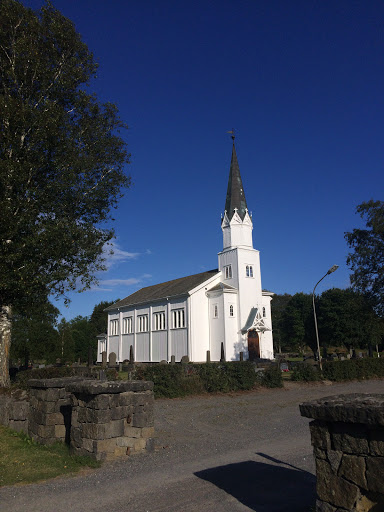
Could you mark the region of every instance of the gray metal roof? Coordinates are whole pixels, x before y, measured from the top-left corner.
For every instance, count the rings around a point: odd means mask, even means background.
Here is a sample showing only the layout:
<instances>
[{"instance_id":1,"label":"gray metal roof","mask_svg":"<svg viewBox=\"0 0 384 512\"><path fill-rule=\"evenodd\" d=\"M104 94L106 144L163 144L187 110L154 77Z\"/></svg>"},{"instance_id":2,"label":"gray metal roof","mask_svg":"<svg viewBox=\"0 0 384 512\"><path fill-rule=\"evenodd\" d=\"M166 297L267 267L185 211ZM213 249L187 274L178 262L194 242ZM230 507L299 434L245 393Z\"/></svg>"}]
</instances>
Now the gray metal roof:
<instances>
[{"instance_id":1,"label":"gray metal roof","mask_svg":"<svg viewBox=\"0 0 384 512\"><path fill-rule=\"evenodd\" d=\"M187 295L189 291L208 280L217 274L219 270L216 269L189 276L158 284L146 287L139 290L110 306L105 309L105 311L109 311L126 306L133 306L163 299L186 295Z\"/></svg>"},{"instance_id":2,"label":"gray metal roof","mask_svg":"<svg viewBox=\"0 0 384 512\"><path fill-rule=\"evenodd\" d=\"M233 142L231 163L225 207L229 221L233 218L235 207L238 211L237 212L242 220L244 220L247 208L246 200L242 182L234 143Z\"/></svg>"}]
</instances>

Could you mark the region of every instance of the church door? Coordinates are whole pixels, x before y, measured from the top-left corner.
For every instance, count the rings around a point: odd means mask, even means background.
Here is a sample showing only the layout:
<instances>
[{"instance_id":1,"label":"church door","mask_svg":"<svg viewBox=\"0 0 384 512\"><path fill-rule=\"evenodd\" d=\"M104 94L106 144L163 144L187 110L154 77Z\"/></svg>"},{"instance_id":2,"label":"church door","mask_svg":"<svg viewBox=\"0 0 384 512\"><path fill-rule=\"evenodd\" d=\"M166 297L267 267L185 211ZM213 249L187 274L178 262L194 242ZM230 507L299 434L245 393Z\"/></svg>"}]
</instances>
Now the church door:
<instances>
[{"instance_id":1,"label":"church door","mask_svg":"<svg viewBox=\"0 0 384 512\"><path fill-rule=\"evenodd\" d=\"M248 343L249 361L253 361L260 357L260 353L259 338L258 332L255 330L252 330L248 331Z\"/></svg>"}]
</instances>

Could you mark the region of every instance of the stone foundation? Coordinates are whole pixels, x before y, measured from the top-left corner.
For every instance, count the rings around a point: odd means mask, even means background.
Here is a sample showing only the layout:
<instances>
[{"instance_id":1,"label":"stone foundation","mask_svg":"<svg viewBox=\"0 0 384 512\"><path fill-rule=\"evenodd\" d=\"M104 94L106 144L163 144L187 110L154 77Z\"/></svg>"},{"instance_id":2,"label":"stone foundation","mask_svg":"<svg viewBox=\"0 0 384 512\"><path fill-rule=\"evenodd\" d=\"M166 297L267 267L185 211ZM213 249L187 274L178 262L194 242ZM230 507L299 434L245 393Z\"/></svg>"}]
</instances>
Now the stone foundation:
<instances>
[{"instance_id":1,"label":"stone foundation","mask_svg":"<svg viewBox=\"0 0 384 512\"><path fill-rule=\"evenodd\" d=\"M103 460L154 449L154 409L153 382L140 381L100 382L93 381L69 384L66 389L72 393L72 408L71 449L75 454L91 456L98 460Z\"/></svg>"},{"instance_id":2,"label":"stone foundation","mask_svg":"<svg viewBox=\"0 0 384 512\"><path fill-rule=\"evenodd\" d=\"M23 432L28 434L29 414L29 406L28 395L24 390L18 393L14 393L12 396L4 395L0 395L0 419L1 424L18 432Z\"/></svg>"},{"instance_id":3,"label":"stone foundation","mask_svg":"<svg viewBox=\"0 0 384 512\"><path fill-rule=\"evenodd\" d=\"M318 498L316 512L353 512L384 511L384 395L349 394L325 398L300 405L301 415L315 419L310 424L311 438L316 464Z\"/></svg>"}]
</instances>

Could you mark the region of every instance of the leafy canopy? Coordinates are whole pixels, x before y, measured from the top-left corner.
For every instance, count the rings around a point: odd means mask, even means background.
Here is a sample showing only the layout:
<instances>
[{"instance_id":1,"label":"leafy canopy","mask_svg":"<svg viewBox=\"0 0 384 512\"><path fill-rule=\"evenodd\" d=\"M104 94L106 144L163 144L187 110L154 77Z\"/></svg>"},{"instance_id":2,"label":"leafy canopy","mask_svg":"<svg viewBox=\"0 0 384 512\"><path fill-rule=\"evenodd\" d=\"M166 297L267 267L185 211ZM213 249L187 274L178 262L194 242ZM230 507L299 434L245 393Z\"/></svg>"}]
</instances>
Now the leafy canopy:
<instances>
[{"instance_id":1,"label":"leafy canopy","mask_svg":"<svg viewBox=\"0 0 384 512\"><path fill-rule=\"evenodd\" d=\"M16 305L20 311L34 301L45 298L50 294L61 295L72 289L86 289L95 279L95 272L103 268L105 246L114 234L108 225L112 208L116 207L122 188L130 186L130 178L123 172L130 157L119 132L127 127L119 117L116 106L110 103L101 104L87 88L97 69L93 56L76 31L73 24L48 2L36 13L15 0L0 0L0 208L1 214L0 305Z\"/></svg>"},{"instance_id":2,"label":"leafy canopy","mask_svg":"<svg viewBox=\"0 0 384 512\"><path fill-rule=\"evenodd\" d=\"M355 229L351 232L345 233L345 237L349 246L353 251L348 255L347 264L352 268L351 283L353 288L367 295L372 300L375 305L377 312L382 315L384 314L384 202L370 200L359 205L356 210L365 221L367 229Z\"/></svg>"}]
</instances>

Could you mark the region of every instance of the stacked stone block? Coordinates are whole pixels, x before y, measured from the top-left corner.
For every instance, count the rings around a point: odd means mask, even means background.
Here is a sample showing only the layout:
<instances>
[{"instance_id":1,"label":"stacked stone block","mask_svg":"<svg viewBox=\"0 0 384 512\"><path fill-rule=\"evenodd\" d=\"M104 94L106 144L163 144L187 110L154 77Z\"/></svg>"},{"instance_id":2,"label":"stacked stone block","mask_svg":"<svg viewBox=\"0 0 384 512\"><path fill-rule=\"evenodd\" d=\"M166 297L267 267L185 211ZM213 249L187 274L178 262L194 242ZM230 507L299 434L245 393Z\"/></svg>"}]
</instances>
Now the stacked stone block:
<instances>
[{"instance_id":1,"label":"stacked stone block","mask_svg":"<svg viewBox=\"0 0 384 512\"><path fill-rule=\"evenodd\" d=\"M35 441L45 445L51 445L58 441L69 441L69 434L71 419L71 395L64 387L70 382L75 382L83 379L76 377L71 378L45 379L40 380L34 379L27 382L30 388L30 409L28 433Z\"/></svg>"},{"instance_id":2,"label":"stacked stone block","mask_svg":"<svg viewBox=\"0 0 384 512\"><path fill-rule=\"evenodd\" d=\"M1 424L18 432L28 433L29 407L28 397L26 392L21 392L16 396L12 396L4 395L0 396L0 420Z\"/></svg>"},{"instance_id":3,"label":"stacked stone block","mask_svg":"<svg viewBox=\"0 0 384 512\"><path fill-rule=\"evenodd\" d=\"M151 451L154 447L154 406L153 383L141 381L101 382L77 382L66 387L72 394L72 408L71 449L75 454L91 456L97 460L102 460L125 456L146 450Z\"/></svg>"},{"instance_id":4,"label":"stacked stone block","mask_svg":"<svg viewBox=\"0 0 384 512\"><path fill-rule=\"evenodd\" d=\"M316 462L317 484L317 512L363 512L384 510L384 395L374 394L351 394L325 398L300 405L301 415L315 419L310 424L311 438Z\"/></svg>"}]
</instances>

